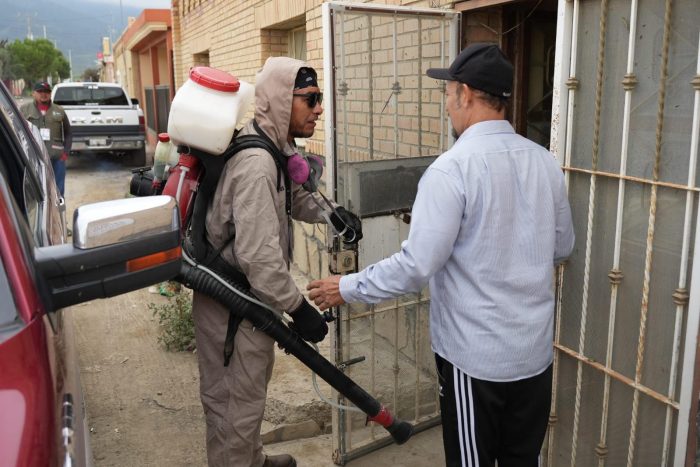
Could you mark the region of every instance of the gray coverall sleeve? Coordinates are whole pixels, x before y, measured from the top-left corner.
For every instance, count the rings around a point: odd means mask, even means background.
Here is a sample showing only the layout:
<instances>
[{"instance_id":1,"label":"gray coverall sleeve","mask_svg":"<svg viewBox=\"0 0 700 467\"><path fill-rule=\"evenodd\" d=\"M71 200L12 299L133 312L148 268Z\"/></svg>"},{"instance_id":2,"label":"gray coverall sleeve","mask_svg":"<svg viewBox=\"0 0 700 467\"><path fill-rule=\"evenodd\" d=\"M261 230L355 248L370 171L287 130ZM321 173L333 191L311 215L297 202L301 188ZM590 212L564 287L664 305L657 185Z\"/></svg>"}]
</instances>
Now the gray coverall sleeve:
<instances>
[{"instance_id":1,"label":"gray coverall sleeve","mask_svg":"<svg viewBox=\"0 0 700 467\"><path fill-rule=\"evenodd\" d=\"M287 227L280 225L275 201L277 194L275 178L264 170L256 170L256 162L253 157L243 170L247 170L247 176L239 180L233 189L233 209L236 234L234 245L236 258L241 269L246 276L254 293L264 302L280 311L291 312L299 306L303 298L291 276L280 243L280 230Z\"/></svg>"},{"instance_id":2,"label":"gray coverall sleeve","mask_svg":"<svg viewBox=\"0 0 700 467\"><path fill-rule=\"evenodd\" d=\"M293 219L309 223L317 223L324 222L322 215L324 210L330 211L329 208L322 209L320 206L325 206L325 201L322 200L319 194L306 191L302 186L294 184L292 211L292 217Z\"/></svg>"}]
</instances>

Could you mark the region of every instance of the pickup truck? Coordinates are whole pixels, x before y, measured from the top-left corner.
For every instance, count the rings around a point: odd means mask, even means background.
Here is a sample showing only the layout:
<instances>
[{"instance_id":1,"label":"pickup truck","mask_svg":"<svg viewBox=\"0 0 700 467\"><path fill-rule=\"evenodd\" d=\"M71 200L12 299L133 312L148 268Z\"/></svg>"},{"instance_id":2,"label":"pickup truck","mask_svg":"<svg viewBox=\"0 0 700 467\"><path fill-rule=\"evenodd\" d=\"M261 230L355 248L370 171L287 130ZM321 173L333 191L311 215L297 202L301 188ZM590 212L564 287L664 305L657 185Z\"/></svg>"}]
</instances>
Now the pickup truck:
<instances>
[{"instance_id":1,"label":"pickup truck","mask_svg":"<svg viewBox=\"0 0 700 467\"><path fill-rule=\"evenodd\" d=\"M88 152L110 152L129 156L127 163L137 166L144 166L146 162L145 127L143 112L135 99L130 99L120 85L112 83L80 82L76 83L60 83L55 86L52 93L52 100L63 107L70 121L72 134L72 153Z\"/></svg>"}]
</instances>

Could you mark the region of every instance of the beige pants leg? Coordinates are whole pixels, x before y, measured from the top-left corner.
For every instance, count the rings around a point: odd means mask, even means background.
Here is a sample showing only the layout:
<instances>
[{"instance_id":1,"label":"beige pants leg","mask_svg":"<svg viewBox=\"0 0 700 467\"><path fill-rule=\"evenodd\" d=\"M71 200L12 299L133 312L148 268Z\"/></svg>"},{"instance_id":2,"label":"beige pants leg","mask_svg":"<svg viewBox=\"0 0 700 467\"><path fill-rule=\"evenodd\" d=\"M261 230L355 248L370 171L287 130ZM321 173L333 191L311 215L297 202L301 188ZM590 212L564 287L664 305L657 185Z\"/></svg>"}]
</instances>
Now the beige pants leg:
<instances>
[{"instance_id":1,"label":"beige pants leg","mask_svg":"<svg viewBox=\"0 0 700 467\"><path fill-rule=\"evenodd\" d=\"M262 332L253 328L249 320L242 321L235 337L234 352L228 367L223 367L223 352L229 312L212 299L199 293L194 293L193 312L200 376L200 395L205 414L207 427L207 454L209 467L260 467L264 461L260 432L265 406L267 385L270 379L274 362L274 340Z\"/></svg>"}]
</instances>

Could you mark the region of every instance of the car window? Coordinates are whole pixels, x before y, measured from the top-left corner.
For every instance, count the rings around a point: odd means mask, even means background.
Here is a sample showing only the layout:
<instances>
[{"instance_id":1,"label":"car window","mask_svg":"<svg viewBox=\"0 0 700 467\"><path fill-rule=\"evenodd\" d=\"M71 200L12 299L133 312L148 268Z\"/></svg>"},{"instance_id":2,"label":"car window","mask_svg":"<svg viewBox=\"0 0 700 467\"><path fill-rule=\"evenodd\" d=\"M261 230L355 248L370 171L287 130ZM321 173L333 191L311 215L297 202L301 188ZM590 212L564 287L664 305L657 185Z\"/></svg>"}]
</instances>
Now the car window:
<instances>
[{"instance_id":1,"label":"car window","mask_svg":"<svg viewBox=\"0 0 700 467\"><path fill-rule=\"evenodd\" d=\"M0 256L0 302L3 306L0 306L0 342L3 342L15 334L23 327L23 323L18 314L17 309L13 295L9 285L9 280Z\"/></svg>"},{"instance_id":2,"label":"car window","mask_svg":"<svg viewBox=\"0 0 700 467\"><path fill-rule=\"evenodd\" d=\"M40 162L30 140L31 136L27 132L24 118L19 112L14 104L5 93L0 92L0 107L3 113L12 127L17 137L26 159L32 165L31 169L37 174L41 171Z\"/></svg>"},{"instance_id":3,"label":"car window","mask_svg":"<svg viewBox=\"0 0 700 467\"><path fill-rule=\"evenodd\" d=\"M23 202L26 219L37 242L43 245L44 231L42 220L44 194L42 188L44 179L43 175L45 169L41 157L33 140L34 136L28 131L28 124L5 92L0 92L0 106L3 116L13 132L23 153L22 158L25 162L22 184ZM10 146L9 142L3 142L9 151Z\"/></svg>"},{"instance_id":4,"label":"car window","mask_svg":"<svg viewBox=\"0 0 700 467\"><path fill-rule=\"evenodd\" d=\"M118 87L80 86L64 86L57 88L53 99L56 104L63 105L77 105L122 106L129 105L128 99L122 89Z\"/></svg>"}]
</instances>

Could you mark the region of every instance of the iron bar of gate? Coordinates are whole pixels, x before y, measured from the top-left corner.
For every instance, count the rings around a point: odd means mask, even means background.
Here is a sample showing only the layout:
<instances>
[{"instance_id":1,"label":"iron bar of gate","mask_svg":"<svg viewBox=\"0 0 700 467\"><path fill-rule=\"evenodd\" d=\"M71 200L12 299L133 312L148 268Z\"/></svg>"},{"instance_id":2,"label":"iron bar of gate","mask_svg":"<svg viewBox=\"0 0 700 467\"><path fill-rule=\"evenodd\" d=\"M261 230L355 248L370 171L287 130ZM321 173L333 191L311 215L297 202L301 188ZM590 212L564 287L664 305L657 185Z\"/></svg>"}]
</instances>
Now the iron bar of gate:
<instances>
[{"instance_id":1,"label":"iron bar of gate","mask_svg":"<svg viewBox=\"0 0 700 467\"><path fill-rule=\"evenodd\" d=\"M441 80L440 84L442 91L442 95L440 101L440 138L439 149L440 153L444 152L445 144L445 126L446 122L444 105L445 107L445 82ZM441 68L445 68L445 24L446 23L442 22L440 31L441 51Z\"/></svg>"},{"instance_id":2,"label":"iron bar of gate","mask_svg":"<svg viewBox=\"0 0 700 467\"><path fill-rule=\"evenodd\" d=\"M603 81L603 74L605 62L605 37L607 26L607 12L608 0L601 0L596 82L595 87L595 102L592 153L592 168L595 172L598 167L600 144L601 110ZM585 254L584 277L581 319L578 351L585 356L585 344L588 310L588 301L591 267L592 240L594 225L594 217L596 198L596 175L592 174L590 178ZM578 432L579 428L583 372L583 363L579 360L577 364L576 389L574 409L571 455L571 466L575 467L578 443Z\"/></svg>"},{"instance_id":3,"label":"iron bar of gate","mask_svg":"<svg viewBox=\"0 0 700 467\"><path fill-rule=\"evenodd\" d=\"M399 410L398 401L398 396L399 380L398 376L400 371L399 362L399 334L398 330L399 324L399 311L400 307L398 298L393 302L395 303L394 322L394 359L392 369L394 378L393 397L393 411L398 414Z\"/></svg>"},{"instance_id":4,"label":"iron bar of gate","mask_svg":"<svg viewBox=\"0 0 700 467\"><path fill-rule=\"evenodd\" d=\"M687 277L691 236L691 223L693 215L694 197L693 192L687 192L684 218L683 235L678 286L672 295L673 300L676 306L672 356L669 376L668 397L674 398L676 391L676 386L682 334L683 313L688 303ZM662 466L667 465L672 435L673 412L667 406L664 434L664 441L662 459ZM689 156L688 181L688 186L695 186L697 162L697 143L694 147L691 143L691 148ZM697 100L693 123L693 131L697 131ZM696 91L696 100L698 96Z\"/></svg>"},{"instance_id":5,"label":"iron bar of gate","mask_svg":"<svg viewBox=\"0 0 700 467\"><path fill-rule=\"evenodd\" d=\"M573 120L576 92L578 88L577 69L577 48L579 20L579 0L574 0L572 15L571 50L569 61L569 77L566 82L568 93L566 116L566 128L564 148L564 166L570 166L573 143ZM553 359L552 401L550 410L547 446L547 466L551 467L553 463L555 439L555 432L554 427L557 422L557 403L559 372L559 353L555 351ZM561 337L561 318L562 312L561 295L559 294L556 311L556 324L554 342L559 344ZM559 291L563 285L564 265L560 265L558 269ZM565 171L565 181L568 193L570 178L570 171Z\"/></svg>"},{"instance_id":6,"label":"iron bar of gate","mask_svg":"<svg viewBox=\"0 0 700 467\"><path fill-rule=\"evenodd\" d=\"M416 368L415 381L414 416L415 421L419 418L420 394L420 388L421 358L421 343L420 323L421 309L419 304L414 309L414 314L415 332L414 336L415 368ZM419 290L417 293L419 303L422 292Z\"/></svg>"},{"instance_id":7,"label":"iron bar of gate","mask_svg":"<svg viewBox=\"0 0 700 467\"><path fill-rule=\"evenodd\" d=\"M656 215L658 185L652 185L651 192L649 217L648 224L644 272L638 345L637 352L637 361L635 371L635 383L641 383L644 358L647 319L648 315L650 282ZM657 116L655 155L652 177L654 181L658 181L661 155L661 147L663 132L663 120L665 105L665 98L668 70L671 17L671 0L665 0L664 29L662 47L661 67L659 83L659 96ZM627 467L633 466L640 392L636 388L633 397L630 433L627 462Z\"/></svg>"},{"instance_id":8,"label":"iron bar of gate","mask_svg":"<svg viewBox=\"0 0 700 467\"><path fill-rule=\"evenodd\" d=\"M671 370L669 374L668 389L668 397L673 398L676 393L676 383L678 375L678 362L680 358L680 353L683 324L683 312L688 304L688 264L690 252L690 236L692 227L694 194L688 191L685 196L685 213L683 221L683 244L681 248L681 264L678 280L678 287L673 294L673 300L676 305L676 320L673 332L673 352L671 356ZM694 186L697 166L698 116L698 103L699 93L695 90L695 106L693 118L693 133L690 138L696 144L691 143L688 161L688 186ZM661 465L667 465L672 436L673 414L670 407L666 407L666 423L664 429L664 444ZM700 75L700 64L696 64L696 68Z\"/></svg>"},{"instance_id":9,"label":"iron bar of gate","mask_svg":"<svg viewBox=\"0 0 700 467\"><path fill-rule=\"evenodd\" d=\"M688 413L693 405L690 401L693 383L683 385L688 373L693 374L694 370L693 365L687 363L695 359L695 353L688 350L696 346L697 334L697 311L693 312L691 293L688 296L688 316L686 324L686 336L683 371L680 395L680 414ZM696 59L696 75L690 84L694 89L694 107L691 133L689 177L694 177L697 169L698 146L700 141L700 34L698 40L698 55ZM687 447L688 431L688 417L679 417L676 433L676 447L674 465L681 465L684 461L685 451L682 447ZM692 194L687 192L686 213L686 221L691 216L692 208L692 197L689 203L687 198ZM684 248L685 246L685 229L684 225ZM696 231L696 238L700 235ZM696 417L692 417L693 422ZM688 206L690 203L690 212Z\"/></svg>"},{"instance_id":10,"label":"iron bar of gate","mask_svg":"<svg viewBox=\"0 0 700 467\"><path fill-rule=\"evenodd\" d=\"M674 189L687 191L691 192L700 193L700 187L685 184L681 184L656 180L652 180L633 176L596 170L586 169L568 166L565 165L561 168L566 172L580 173L594 175L601 177L631 181L641 184L651 186L655 186Z\"/></svg>"},{"instance_id":11,"label":"iron bar of gate","mask_svg":"<svg viewBox=\"0 0 700 467\"><path fill-rule=\"evenodd\" d=\"M559 355L555 346L553 360L553 375L552 394L548 424L547 439L545 445L547 466L549 467L553 464L551 456L554 450L554 431L557 420L557 387L559 360ZM558 265L556 270L555 297L555 317L554 340L555 345L559 342L559 338L561 334L561 329L562 291L565 267L565 263Z\"/></svg>"},{"instance_id":12,"label":"iron bar of gate","mask_svg":"<svg viewBox=\"0 0 700 467\"><path fill-rule=\"evenodd\" d=\"M344 160L347 164L350 160L350 157L348 147L348 113L347 109L348 103L348 95L349 87L347 82L345 73L347 54L345 48L345 27L346 15L342 10L338 15L340 26L340 38L339 53L341 57L340 64L340 87L339 92L342 96L343 143L344 155ZM344 174L346 180L345 184L347 188L347 168Z\"/></svg>"},{"instance_id":13,"label":"iron bar of gate","mask_svg":"<svg viewBox=\"0 0 700 467\"><path fill-rule=\"evenodd\" d=\"M418 66L417 97L417 127L418 135L417 133L418 141L418 156L423 156L422 145L423 147L422 136L423 131L422 124L422 85L423 75L422 68L423 70L422 59L423 54L422 39L422 21L420 17L417 20L418 59Z\"/></svg>"},{"instance_id":14,"label":"iron bar of gate","mask_svg":"<svg viewBox=\"0 0 700 467\"><path fill-rule=\"evenodd\" d=\"M636 84L636 79L634 73L634 62L636 39L637 7L637 0L631 0L630 24L626 73L622 83L625 92L623 116L623 123L620 162L620 176L618 186L618 192L616 222L614 242L613 265L609 274L611 291L605 364L605 368L611 368L614 343L614 335L616 319L618 288L623 278L623 272L620 268L621 242L626 182L625 178L628 155L632 92ZM609 373L605 372L602 410L599 441L596 451L599 467L604 467L608 452L607 441L607 433L609 410L611 377Z\"/></svg>"},{"instance_id":15,"label":"iron bar of gate","mask_svg":"<svg viewBox=\"0 0 700 467\"><path fill-rule=\"evenodd\" d=\"M566 125L564 147L564 166L571 166L571 154L573 143L573 120L575 99L579 81L576 77L577 42L579 21L579 0L574 0L571 21L571 33L570 37L571 53L569 60L569 77L566 81L567 91ZM547 465L551 467L553 464L555 433L554 427L557 422L557 401L559 374L559 353L554 351L554 360L552 364L552 402L549 414L549 427L547 437ZM561 318L562 306L560 297L557 303L556 316L556 325L554 337L554 342L558 343L561 338ZM564 265L559 265L558 273L560 288L564 283ZM569 186L569 171L564 171L564 179L568 192Z\"/></svg>"},{"instance_id":16,"label":"iron bar of gate","mask_svg":"<svg viewBox=\"0 0 700 467\"><path fill-rule=\"evenodd\" d=\"M562 344L557 344L553 345L561 352L572 357L582 364L584 364L596 369L608 375L613 379L617 380L646 395L676 410L680 407L678 402L646 386L623 374L616 371L602 363L596 361Z\"/></svg>"},{"instance_id":17,"label":"iron bar of gate","mask_svg":"<svg viewBox=\"0 0 700 467\"><path fill-rule=\"evenodd\" d=\"M375 305L372 310L367 312L361 313L356 313L352 316L348 316L346 320L354 320L361 319L377 314L394 311L395 307L394 305L387 306L383 307L378 307ZM406 306L417 305L424 303L430 299L420 299L416 300L407 300L402 302L402 305Z\"/></svg>"},{"instance_id":18,"label":"iron bar of gate","mask_svg":"<svg viewBox=\"0 0 700 467\"><path fill-rule=\"evenodd\" d=\"M369 113L368 118L368 145L369 159L374 161L374 103L373 88L374 84L373 67L373 47L372 43L373 39L372 31L373 33L372 16L367 14L368 25L367 30L368 37L367 41L368 45L368 103L369 101L368 110Z\"/></svg>"},{"instance_id":19,"label":"iron bar of gate","mask_svg":"<svg viewBox=\"0 0 700 467\"><path fill-rule=\"evenodd\" d=\"M376 394L376 360L375 356L376 352L376 319L375 306L373 303L370 307L371 338L370 355L371 364L370 367L371 382L370 386L372 391L372 394ZM373 439L374 435L375 424L371 424L371 433Z\"/></svg>"},{"instance_id":20,"label":"iron bar of gate","mask_svg":"<svg viewBox=\"0 0 700 467\"><path fill-rule=\"evenodd\" d=\"M393 124L394 142L394 158L399 158L398 143L399 139L398 120L399 113L398 102L398 89L399 89L397 64L398 60L397 51L397 18L394 14L392 24L392 53L393 77L392 94L394 106Z\"/></svg>"},{"instance_id":21,"label":"iron bar of gate","mask_svg":"<svg viewBox=\"0 0 700 467\"><path fill-rule=\"evenodd\" d=\"M423 51L423 20L419 15L416 35L418 35L418 89L416 89L416 95L418 99L418 157L423 156ZM416 395L414 401L414 413L413 417L416 421L420 415L420 386L421 360L422 350L421 345L420 318L423 311L421 305L422 290L418 290L416 300L418 303L415 308L415 327L416 331L414 336L416 359ZM441 113L440 118L443 118Z\"/></svg>"}]
</instances>

